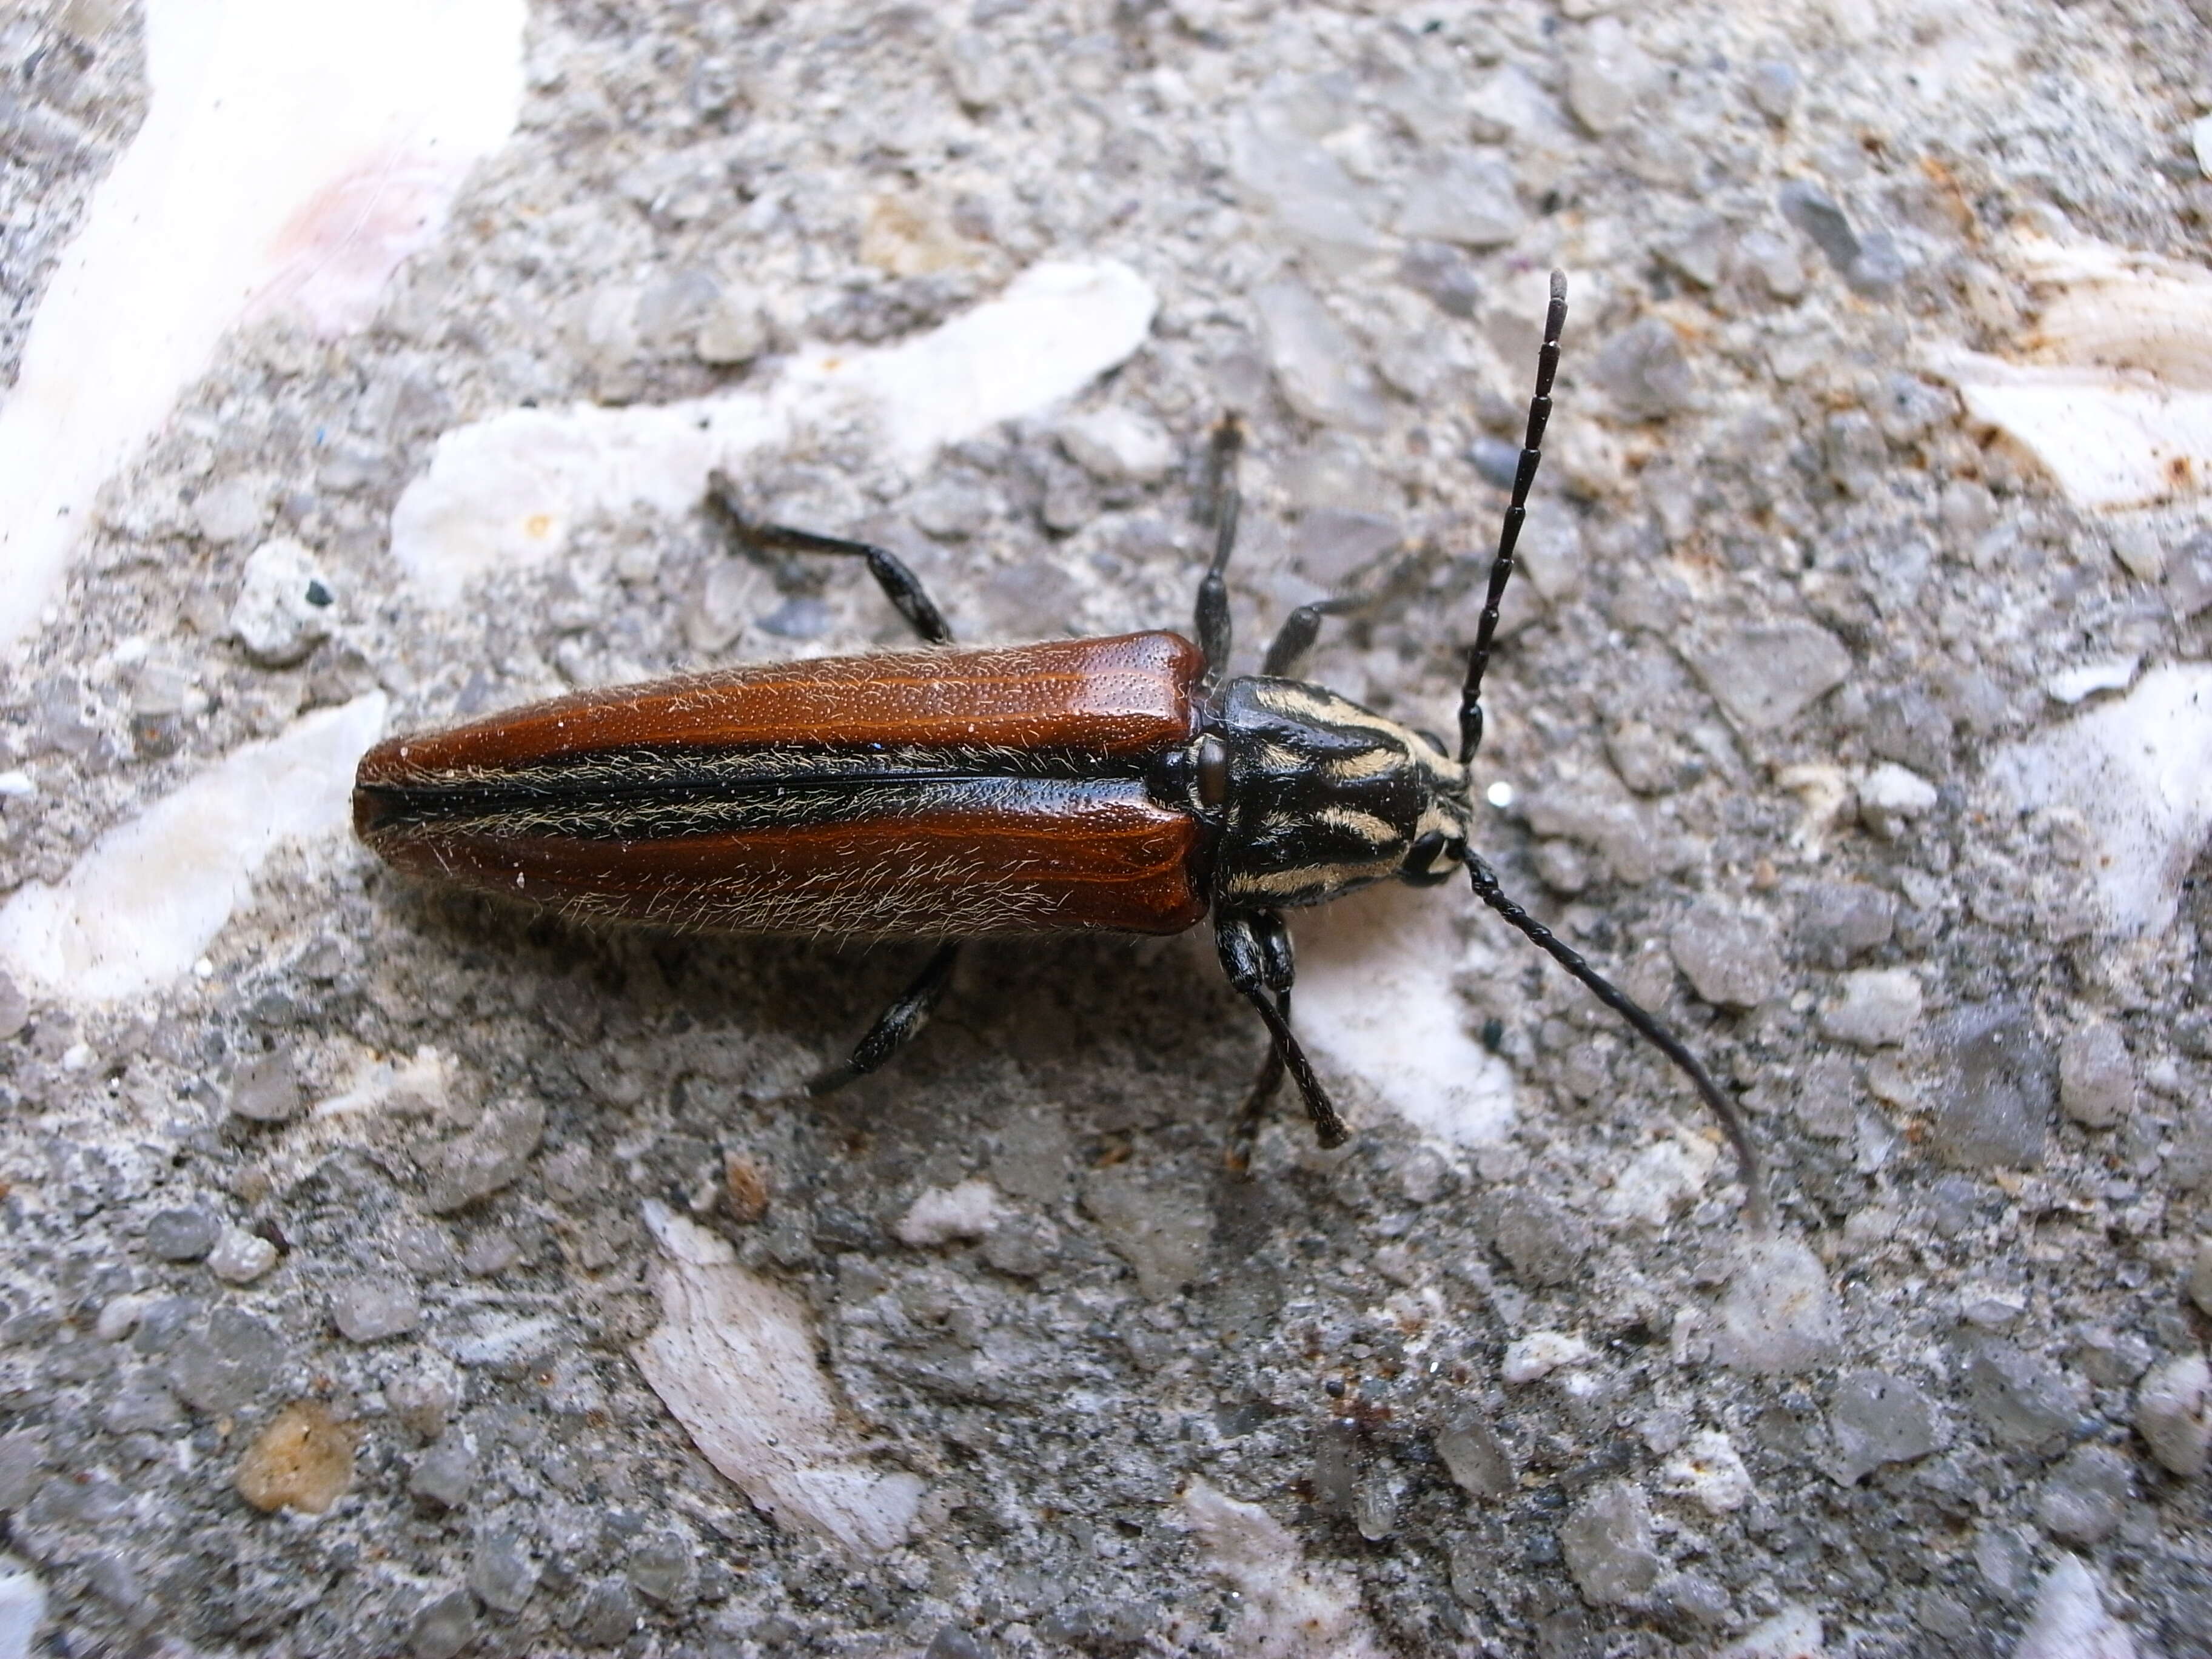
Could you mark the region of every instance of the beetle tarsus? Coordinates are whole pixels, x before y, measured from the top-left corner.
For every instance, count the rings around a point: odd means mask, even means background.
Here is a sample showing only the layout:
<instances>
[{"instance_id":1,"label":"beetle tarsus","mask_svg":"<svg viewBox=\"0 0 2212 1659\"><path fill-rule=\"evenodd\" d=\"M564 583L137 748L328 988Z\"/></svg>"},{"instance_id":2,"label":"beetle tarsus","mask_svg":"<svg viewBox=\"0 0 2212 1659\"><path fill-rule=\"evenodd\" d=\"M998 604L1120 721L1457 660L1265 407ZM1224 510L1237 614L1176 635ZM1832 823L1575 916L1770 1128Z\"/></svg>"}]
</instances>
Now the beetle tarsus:
<instances>
[{"instance_id":1,"label":"beetle tarsus","mask_svg":"<svg viewBox=\"0 0 2212 1659\"><path fill-rule=\"evenodd\" d=\"M946 988L961 946L958 941L940 944L919 974L863 1036L848 1060L819 1073L803 1086L810 1097L829 1094L881 1066L921 1031Z\"/></svg>"},{"instance_id":2,"label":"beetle tarsus","mask_svg":"<svg viewBox=\"0 0 2212 1659\"><path fill-rule=\"evenodd\" d=\"M1695 1056L1663 1024L1601 975L1580 956L1503 892L1495 872L1481 858L1469 852L1466 858L1474 892L1486 904L1546 952L1674 1063L1688 1078L1727 1135L1735 1152L1745 1186L1747 1221L1756 1233L1767 1231L1768 1209L1765 1170L1738 1106L1723 1092Z\"/></svg>"}]
</instances>

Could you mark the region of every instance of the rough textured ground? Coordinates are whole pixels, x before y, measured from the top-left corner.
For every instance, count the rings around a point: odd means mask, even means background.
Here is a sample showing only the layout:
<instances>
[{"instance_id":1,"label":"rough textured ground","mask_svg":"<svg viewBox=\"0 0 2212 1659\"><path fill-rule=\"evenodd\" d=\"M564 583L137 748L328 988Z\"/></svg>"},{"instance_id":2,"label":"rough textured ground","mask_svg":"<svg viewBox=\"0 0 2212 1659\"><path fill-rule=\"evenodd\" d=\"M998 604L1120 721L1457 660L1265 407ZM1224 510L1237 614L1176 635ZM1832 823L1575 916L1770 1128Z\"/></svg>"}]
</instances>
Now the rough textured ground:
<instances>
[{"instance_id":1,"label":"rough textured ground","mask_svg":"<svg viewBox=\"0 0 2212 1659\"><path fill-rule=\"evenodd\" d=\"M896 638L877 596L841 570L732 562L706 521L595 523L568 559L443 614L411 599L384 555L392 506L441 430L532 400L654 401L743 383L802 337L884 342L951 316L1040 257L1120 258L1163 295L1152 341L1084 404L1140 412L1183 458L1158 478L1122 477L1040 422L962 447L911 489L860 443L801 447L746 482L781 516L908 548L966 636L1019 639L1184 620L1203 556L1194 505L1203 428L1226 405L1251 425L1241 636L1346 578L1385 593L1313 676L1425 726L1446 723L1549 265L1576 282L1559 413L1483 767L1516 792L1484 831L1510 888L1678 1023L1756 1115L1787 1244L1747 1254L1729 1168L1683 1091L1558 975L1474 915L1443 976L1515 1067L1520 1119L1501 1145L1425 1145L1343 1077L1363 1130L1334 1158L1273 1128L1250 1184L1218 1175L1223 1136L1260 1046L1202 948L1079 939L977 949L938 1026L891 1072L813 1108L761 1103L871 1018L915 951L590 933L404 887L356 849L280 858L195 979L122 1009L6 1000L0 1471L8 1547L52 1598L36 1652L254 1654L1707 1654L1768 1621L1759 1653L2010 1653L2049 1575L2079 1557L2141 1653L2212 1654L2200 1397L2212 1267L2196 1270L2212 1176L2210 886L2145 938L2117 936L2081 903L2081 818L1993 811L1980 783L1997 749L2069 715L2045 684L2081 663L2201 659L2208 626L2196 508L2084 515L1915 369L1928 343L2011 347L2033 315L2006 239L2023 228L2201 261L2212 199L2188 146L2212 32L2175 4L1397 7L979 3L536 8L524 126L364 334L327 346L272 324L238 335L106 506L93 550L0 714L38 793L7 800L0 883L58 878L92 836L244 740L380 685L401 727L645 672ZM688 1215L810 1310L854 1435L927 1488L912 1539L878 1556L780 1528L696 1451L632 1356L660 1317L646 1200ZM0 23L8 353L88 185L139 108L134 17L84 5ZM192 503L240 477L321 561L340 597L333 635L296 667L258 667L225 633L252 539L213 540ZM990 1230L963 1231L908 1220L919 1195L988 1180ZM367 1086L363 1109L295 1118L298 1107Z\"/></svg>"}]
</instances>

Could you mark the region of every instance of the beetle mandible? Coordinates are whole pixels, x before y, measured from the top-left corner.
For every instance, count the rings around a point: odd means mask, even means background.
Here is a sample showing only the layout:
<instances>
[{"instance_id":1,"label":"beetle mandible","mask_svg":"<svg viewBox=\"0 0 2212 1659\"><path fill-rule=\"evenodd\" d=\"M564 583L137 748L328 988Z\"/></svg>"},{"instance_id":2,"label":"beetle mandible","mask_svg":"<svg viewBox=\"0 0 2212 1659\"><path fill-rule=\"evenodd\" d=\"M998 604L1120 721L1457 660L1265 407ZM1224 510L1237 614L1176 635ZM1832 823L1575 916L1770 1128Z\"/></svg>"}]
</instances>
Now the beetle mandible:
<instances>
[{"instance_id":1,"label":"beetle mandible","mask_svg":"<svg viewBox=\"0 0 2212 1659\"><path fill-rule=\"evenodd\" d=\"M1057 931L1182 932L1211 915L1224 970L1268 1030L1270 1046L1230 1145L1238 1168L1286 1072L1326 1148L1349 1133L1291 1030L1293 954L1285 914L1389 878L1434 886L1463 867L1478 897L1566 969L1686 1073L1735 1146L1754 1227L1765 1217L1761 1164L1736 1107L1677 1037L1505 895L1472 842L1472 765L1485 733L1480 694L1540 452L1566 313L1565 275L1554 271L1527 428L1460 699L1458 750L1295 677L1325 617L1351 607L1341 597L1296 608L1269 646L1259 676L1226 678L1232 630L1224 572L1236 540L1240 428L1232 416L1212 435L1216 544L1195 604L1195 643L1166 630L987 650L940 650L748 666L562 696L446 731L386 740L359 763L353 812L360 838L398 868L591 917L727 931L936 939L929 961L846 1058L805 1085L822 1095L877 1068L921 1030L945 988L963 939ZM951 644L945 617L907 566L880 547L748 520L719 474L711 489L740 538L757 548L857 557L928 647Z\"/></svg>"}]
</instances>

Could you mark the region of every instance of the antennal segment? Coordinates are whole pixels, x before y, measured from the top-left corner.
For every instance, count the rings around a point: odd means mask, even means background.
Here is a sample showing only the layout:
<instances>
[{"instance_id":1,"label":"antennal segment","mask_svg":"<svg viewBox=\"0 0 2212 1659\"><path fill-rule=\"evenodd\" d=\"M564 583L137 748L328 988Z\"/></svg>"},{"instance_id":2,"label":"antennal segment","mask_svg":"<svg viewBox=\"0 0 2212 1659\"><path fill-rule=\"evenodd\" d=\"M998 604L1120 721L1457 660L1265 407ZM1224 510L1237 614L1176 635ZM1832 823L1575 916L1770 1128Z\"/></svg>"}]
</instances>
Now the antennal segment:
<instances>
[{"instance_id":1,"label":"antennal segment","mask_svg":"<svg viewBox=\"0 0 2212 1659\"><path fill-rule=\"evenodd\" d=\"M1686 1073L1726 1133L1736 1154L1746 1189L1746 1214L1753 1232L1766 1233L1769 1214L1765 1168L1738 1107L1716 1085L1697 1058L1663 1024L1598 973L1587 962L1503 892L1495 873L1485 861L1470 851L1466 857L1474 892L1488 906L1550 956Z\"/></svg>"},{"instance_id":2,"label":"antennal segment","mask_svg":"<svg viewBox=\"0 0 2212 1659\"><path fill-rule=\"evenodd\" d=\"M1551 395L1566 312L1565 273L1555 270L1550 276L1550 296L1534 396L1530 403L1526 434L1489 580L1486 603L1468 657L1468 665L1460 707L1460 763L1469 763L1480 749L1485 730L1480 696L1498 621L1502 598L1515 568L1515 552L1526 512L1526 504L1540 462L1542 440L1551 408Z\"/></svg>"}]
</instances>

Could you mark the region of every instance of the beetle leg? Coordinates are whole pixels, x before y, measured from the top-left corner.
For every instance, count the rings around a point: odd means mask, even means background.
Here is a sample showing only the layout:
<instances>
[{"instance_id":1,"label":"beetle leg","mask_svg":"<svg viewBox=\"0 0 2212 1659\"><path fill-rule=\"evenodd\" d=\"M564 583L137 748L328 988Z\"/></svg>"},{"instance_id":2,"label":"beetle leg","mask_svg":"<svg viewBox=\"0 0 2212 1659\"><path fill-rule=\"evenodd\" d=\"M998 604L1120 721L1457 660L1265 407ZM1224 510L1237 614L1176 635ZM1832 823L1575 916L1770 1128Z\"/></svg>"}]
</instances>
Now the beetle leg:
<instances>
[{"instance_id":1,"label":"beetle leg","mask_svg":"<svg viewBox=\"0 0 2212 1659\"><path fill-rule=\"evenodd\" d=\"M1228 915L1217 920L1217 946L1231 986L1250 1002L1267 1025L1276 1054L1298 1087L1322 1147L1340 1146L1350 1134L1291 1031L1286 1017L1287 989L1279 994L1268 983L1278 963L1287 963L1287 933L1282 932L1279 918L1268 917L1283 945L1279 953L1261 935L1270 931L1268 922L1248 915Z\"/></svg>"},{"instance_id":2,"label":"beetle leg","mask_svg":"<svg viewBox=\"0 0 2212 1659\"><path fill-rule=\"evenodd\" d=\"M1199 644L1206 663L1203 685L1209 690L1226 672L1232 643L1232 623L1224 575L1226 564L1234 549L1241 504L1237 470L1243 441L1242 425L1233 415L1225 416L1214 427L1209 454L1209 483L1214 511L1215 550L1197 597L1194 622Z\"/></svg>"},{"instance_id":3,"label":"beetle leg","mask_svg":"<svg viewBox=\"0 0 2212 1659\"><path fill-rule=\"evenodd\" d=\"M762 550L856 556L866 560L871 574L893 605L927 643L950 644L952 635L943 615L910 568L888 550L872 544L753 520L744 510L733 482L718 471L709 475L709 496L731 522L737 538L744 544Z\"/></svg>"},{"instance_id":4,"label":"beetle leg","mask_svg":"<svg viewBox=\"0 0 2212 1659\"><path fill-rule=\"evenodd\" d=\"M1317 638L1322 620L1326 617L1345 615L1360 609L1370 602L1368 595L1337 595L1298 606L1290 613L1267 648L1261 672L1270 678L1295 678Z\"/></svg>"},{"instance_id":5,"label":"beetle leg","mask_svg":"<svg viewBox=\"0 0 2212 1659\"><path fill-rule=\"evenodd\" d=\"M1285 1070L1280 1053L1272 1042L1241 1110L1224 1155L1224 1165L1236 1175L1249 1173L1258 1134L1267 1109L1279 1088ZM1251 918L1255 937L1261 951L1264 988L1273 994L1276 1012L1287 1026L1291 1014L1291 994L1296 975L1291 935L1279 912L1260 912Z\"/></svg>"},{"instance_id":6,"label":"beetle leg","mask_svg":"<svg viewBox=\"0 0 2212 1659\"><path fill-rule=\"evenodd\" d=\"M946 988L961 945L957 940L939 945L918 975L880 1017L856 1046L848 1060L817 1074L805 1084L805 1091L812 1097L828 1094L880 1067L922 1030Z\"/></svg>"}]
</instances>

